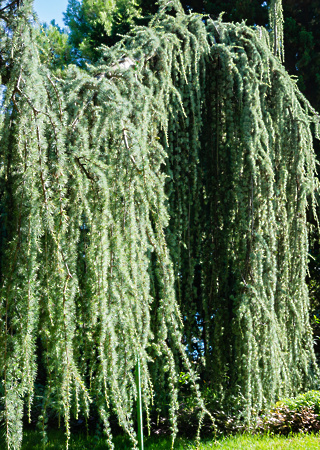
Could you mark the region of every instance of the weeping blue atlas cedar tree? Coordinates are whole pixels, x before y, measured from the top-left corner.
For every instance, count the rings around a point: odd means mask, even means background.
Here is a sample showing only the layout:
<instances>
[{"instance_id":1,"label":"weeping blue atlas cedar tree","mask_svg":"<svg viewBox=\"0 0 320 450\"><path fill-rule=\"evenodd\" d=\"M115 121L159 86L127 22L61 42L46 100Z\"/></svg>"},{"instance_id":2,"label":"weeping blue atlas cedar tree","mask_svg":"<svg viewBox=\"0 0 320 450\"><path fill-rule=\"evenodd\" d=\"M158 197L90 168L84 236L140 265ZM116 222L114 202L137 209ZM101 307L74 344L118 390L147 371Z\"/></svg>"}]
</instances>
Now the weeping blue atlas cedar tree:
<instances>
[{"instance_id":1,"label":"weeping blue atlas cedar tree","mask_svg":"<svg viewBox=\"0 0 320 450\"><path fill-rule=\"evenodd\" d=\"M148 422L163 393L167 392L173 440L177 432L178 374L182 367L189 372L201 420L206 412L190 359L201 356L200 374L218 395L221 404L233 405L245 420L250 421L257 411L283 395L293 395L315 385L318 376L308 315L308 291L305 281L308 263L308 213L316 217L316 163L312 145L313 133L318 136L319 118L281 64L283 45L281 1L270 2L271 33L263 28L229 23L194 14L185 15L179 1L161 1L159 10L147 27L138 27L112 48L106 48L99 64L82 69L71 65L58 77L40 62L35 37L36 31L30 21L31 1L24 1L18 14L1 24L1 50L8 60L2 72L2 94L0 174L1 268L0 342L1 416L8 449L20 449L24 417L32 414L37 376L45 380L43 392L36 394L43 404L38 423L45 439L48 414L53 412L64 420L68 443L71 417L88 416L92 407L98 411L105 428L109 448L114 448L109 416L114 414L137 448L133 409L137 393L133 370L139 356L144 410Z\"/></svg>"}]
</instances>

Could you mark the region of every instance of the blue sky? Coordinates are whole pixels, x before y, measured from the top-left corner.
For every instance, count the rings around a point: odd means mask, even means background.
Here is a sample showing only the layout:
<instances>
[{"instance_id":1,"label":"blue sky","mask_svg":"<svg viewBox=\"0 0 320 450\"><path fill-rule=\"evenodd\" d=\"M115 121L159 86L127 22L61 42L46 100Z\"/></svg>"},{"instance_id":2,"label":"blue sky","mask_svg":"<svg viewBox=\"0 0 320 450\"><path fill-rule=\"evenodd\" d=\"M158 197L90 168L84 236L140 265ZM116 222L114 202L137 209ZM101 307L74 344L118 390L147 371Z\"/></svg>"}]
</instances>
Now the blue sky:
<instances>
[{"instance_id":1,"label":"blue sky","mask_svg":"<svg viewBox=\"0 0 320 450\"><path fill-rule=\"evenodd\" d=\"M36 12L40 21L41 22L45 22L50 23L54 18L60 27L64 26L62 13L66 11L68 2L68 0L34 0L34 9Z\"/></svg>"}]
</instances>

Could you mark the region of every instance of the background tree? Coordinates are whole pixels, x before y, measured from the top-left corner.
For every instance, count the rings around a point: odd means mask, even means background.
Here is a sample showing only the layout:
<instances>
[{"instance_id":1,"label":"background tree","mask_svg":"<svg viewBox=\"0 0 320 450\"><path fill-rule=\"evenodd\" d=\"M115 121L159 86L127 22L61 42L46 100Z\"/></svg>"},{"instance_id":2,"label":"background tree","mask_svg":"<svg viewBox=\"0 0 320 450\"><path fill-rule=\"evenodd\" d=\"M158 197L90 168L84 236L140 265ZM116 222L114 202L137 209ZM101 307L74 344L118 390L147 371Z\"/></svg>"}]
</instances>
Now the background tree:
<instances>
[{"instance_id":1,"label":"background tree","mask_svg":"<svg viewBox=\"0 0 320 450\"><path fill-rule=\"evenodd\" d=\"M68 65L76 62L76 52L69 42L69 35L65 29L61 29L53 20L49 25L45 23L39 27L38 43L39 55L42 63L52 70L55 71L59 71L59 75L62 76Z\"/></svg>"},{"instance_id":2,"label":"background tree","mask_svg":"<svg viewBox=\"0 0 320 450\"><path fill-rule=\"evenodd\" d=\"M137 19L141 17L141 9L137 0L82 0L82 2L75 0L69 0L68 6L65 15L65 24L70 28L70 43L79 53L83 57L90 60L96 59L100 53L96 50L101 44L108 45L112 45L119 40L118 34L126 34L133 25Z\"/></svg>"}]
</instances>

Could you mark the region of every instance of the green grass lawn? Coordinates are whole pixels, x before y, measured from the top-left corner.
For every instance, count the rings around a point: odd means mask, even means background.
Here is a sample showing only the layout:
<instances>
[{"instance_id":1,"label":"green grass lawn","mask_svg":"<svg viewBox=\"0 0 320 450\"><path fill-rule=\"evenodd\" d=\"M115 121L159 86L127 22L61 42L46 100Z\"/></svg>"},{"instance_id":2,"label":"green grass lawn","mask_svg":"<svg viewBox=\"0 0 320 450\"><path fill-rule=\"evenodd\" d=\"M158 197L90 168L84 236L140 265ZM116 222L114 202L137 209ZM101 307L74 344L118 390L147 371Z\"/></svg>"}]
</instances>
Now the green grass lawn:
<instances>
[{"instance_id":1,"label":"green grass lawn","mask_svg":"<svg viewBox=\"0 0 320 450\"><path fill-rule=\"evenodd\" d=\"M320 435L297 435L288 437L270 436L244 436L230 437L223 440L219 440L218 443L209 442L201 444L200 449L205 450L213 449L234 450L238 449L243 450L260 449L258 450L275 449L301 450L304 449L320 449ZM191 446L190 449L195 448Z\"/></svg>"},{"instance_id":2,"label":"green grass lawn","mask_svg":"<svg viewBox=\"0 0 320 450\"><path fill-rule=\"evenodd\" d=\"M270 436L255 436L245 435L225 438L221 438L216 441L203 441L200 446L200 450L218 449L227 450L246 450L257 449L261 450L272 449L286 449L291 450L316 449L320 449L320 434L318 435L293 435L288 437ZM89 437L88 439L82 435L77 435L72 437L69 448L72 450L105 450L107 447L103 438L95 437ZM145 439L145 450L171 450L171 441L167 438L159 438L153 437ZM65 438L62 431L48 431L49 440L46 449L56 450L65 449ZM43 448L37 433L30 431L26 431L23 442L22 450L42 450ZM179 450L195 450L196 446L194 442L180 438L176 442L174 449ZM132 448L128 440L121 436L119 436L114 439L115 450L129 450Z\"/></svg>"}]
</instances>

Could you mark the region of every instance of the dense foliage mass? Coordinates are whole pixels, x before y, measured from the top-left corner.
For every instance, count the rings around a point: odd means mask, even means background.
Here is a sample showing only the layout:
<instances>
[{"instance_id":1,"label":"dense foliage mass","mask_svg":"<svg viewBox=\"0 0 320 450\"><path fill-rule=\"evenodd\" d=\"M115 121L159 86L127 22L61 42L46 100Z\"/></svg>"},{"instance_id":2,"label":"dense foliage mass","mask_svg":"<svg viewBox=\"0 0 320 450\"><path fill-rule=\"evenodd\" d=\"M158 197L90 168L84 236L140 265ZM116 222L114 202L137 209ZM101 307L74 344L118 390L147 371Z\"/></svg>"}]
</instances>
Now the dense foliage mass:
<instances>
[{"instance_id":1,"label":"dense foliage mass","mask_svg":"<svg viewBox=\"0 0 320 450\"><path fill-rule=\"evenodd\" d=\"M134 0L115 0L111 1L99 0L83 0L80 2L76 0L69 0L67 10L65 14L65 22L70 30L70 42L77 51L80 56L91 60L96 58L101 52L97 51L98 44L110 45L115 43L119 38L119 34L124 34L128 32L130 28L141 16L141 12L140 1Z\"/></svg>"},{"instance_id":2,"label":"dense foliage mass","mask_svg":"<svg viewBox=\"0 0 320 450\"><path fill-rule=\"evenodd\" d=\"M26 1L20 11L2 18L2 110L0 126L1 147L0 172L1 275L0 339L3 350L0 357L1 411L8 448L20 448L25 404L30 415L35 383L41 366L43 411L38 421L45 433L47 411L53 411L64 418L68 437L70 416L89 413L92 402L104 423L110 448L114 447L108 418L113 412L136 446L133 415L136 390L133 372L138 356L141 363L145 414L168 402L173 434L176 430L178 371L184 366L189 375L202 420L205 410L186 352L203 365L198 368L222 404L235 406L245 419L283 395L289 396L315 385L317 373L308 314L308 290L305 282L308 260L308 205L315 216L315 158L312 145L312 129L318 134L319 119L280 62L282 51L280 2L274 2L270 12L274 30L271 35L262 27L251 28L184 13L179 2L163 2L148 27L138 27L112 48L106 48L99 63L82 69L71 64L58 76L52 60L46 61L45 46L38 55L39 33L29 22L31 3Z\"/></svg>"}]
</instances>

